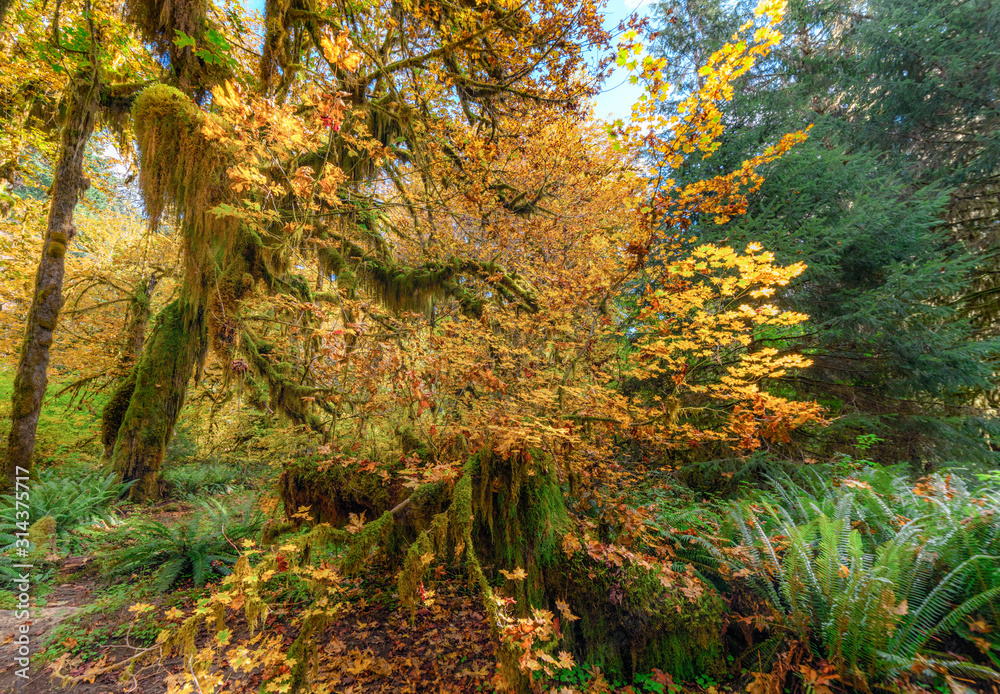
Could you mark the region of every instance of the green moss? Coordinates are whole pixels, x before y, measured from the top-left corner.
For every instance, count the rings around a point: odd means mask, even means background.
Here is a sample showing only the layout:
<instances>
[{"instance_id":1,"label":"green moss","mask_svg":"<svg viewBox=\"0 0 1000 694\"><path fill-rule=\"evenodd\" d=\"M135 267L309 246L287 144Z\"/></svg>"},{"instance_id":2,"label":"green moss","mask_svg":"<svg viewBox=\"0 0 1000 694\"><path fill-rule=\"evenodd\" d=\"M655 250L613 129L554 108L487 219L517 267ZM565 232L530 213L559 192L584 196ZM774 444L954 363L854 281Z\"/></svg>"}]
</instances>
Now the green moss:
<instances>
[{"instance_id":1,"label":"green moss","mask_svg":"<svg viewBox=\"0 0 1000 694\"><path fill-rule=\"evenodd\" d=\"M394 519L391 512L387 511L377 519L369 523L355 535L350 547L345 555L341 566L344 573L348 575L357 571L367 564L368 559L375 548L392 529L394 524Z\"/></svg>"},{"instance_id":2,"label":"green moss","mask_svg":"<svg viewBox=\"0 0 1000 694\"><path fill-rule=\"evenodd\" d=\"M572 609L581 619L564 631L569 645L581 661L599 665L606 674L631 681L636 674L659 668L679 680L692 681L699 675L722 676L726 669L723 639L725 605L721 597L710 586L705 586L703 594L692 602L677 588L666 588L651 571L637 566L619 569L576 556L556 588L557 592L567 595Z\"/></svg>"},{"instance_id":3,"label":"green moss","mask_svg":"<svg viewBox=\"0 0 1000 694\"><path fill-rule=\"evenodd\" d=\"M292 364L284 361L274 362L267 357L273 348L270 344L262 342L248 330L243 330L240 341L241 353L245 356L250 367L250 373L241 377L241 382L248 390L252 404L260 409L265 409L279 413L297 424L307 426L317 433L324 433L325 423L310 410L308 398L314 398L317 392L314 388L302 384L295 376L295 370ZM322 399L316 399L316 405L329 408Z\"/></svg>"},{"instance_id":4,"label":"green moss","mask_svg":"<svg viewBox=\"0 0 1000 694\"><path fill-rule=\"evenodd\" d=\"M559 480L551 460L541 451L532 451L528 455L504 459L482 451L476 458L473 484L455 487L454 506L457 518L471 511L475 517L473 535L479 560L500 569L524 568L528 575L524 581L511 583L523 614L530 607L553 609L555 599L566 600L581 620L565 627L565 646L574 652L578 660L599 665L607 673L629 680L636 674L659 668L687 681L699 674L721 675L725 665L722 637L724 602L708 585L700 598L692 602L678 588L665 588L655 574L638 566L616 567L593 561L581 552L570 559L562 550L562 538L571 526Z\"/></svg>"},{"instance_id":5,"label":"green moss","mask_svg":"<svg viewBox=\"0 0 1000 694\"><path fill-rule=\"evenodd\" d=\"M473 532L481 559L507 571L522 567L528 574L527 579L517 585L519 604L525 612L529 606L539 606L545 604L547 573L557 568L562 559L561 540L570 527L570 520L552 460L540 450L531 450L527 456L518 455L505 459L485 451L479 453L478 474L473 483L472 497L476 522Z\"/></svg>"},{"instance_id":6,"label":"green moss","mask_svg":"<svg viewBox=\"0 0 1000 694\"><path fill-rule=\"evenodd\" d=\"M572 526L552 459L536 450L504 458L485 449L469 457L454 487L442 483L423 485L414 492L409 504L394 515L387 510L348 540L350 547L342 565L346 573L364 566L378 546L389 558L403 561L397 580L400 599L413 610L419 604L419 584L428 581L429 568L443 562L463 562L471 583L480 591L485 609L495 627L500 621L489 572L522 568L528 573L525 581L508 581L522 615L534 608L555 609L555 600L565 600L581 620L563 625L564 641L557 647L572 650L578 661L597 664L608 674L625 680L658 667L680 680L692 680L698 675L721 676L725 668L723 640L724 602L709 586L693 601L676 587L665 587L654 572L637 566L620 567L592 559L581 551L570 557L562 551L562 539ZM517 667L518 649L501 644L502 671L515 686L528 686ZM362 480L332 469L320 474L335 476L338 490ZM417 450L418 439L401 431L401 445Z\"/></svg>"},{"instance_id":7,"label":"green moss","mask_svg":"<svg viewBox=\"0 0 1000 694\"><path fill-rule=\"evenodd\" d=\"M56 522L53 516L47 515L34 522L28 529L28 539L33 551L29 556L29 561L43 560L47 555L56 551Z\"/></svg>"},{"instance_id":8,"label":"green moss","mask_svg":"<svg viewBox=\"0 0 1000 694\"><path fill-rule=\"evenodd\" d=\"M159 494L158 478L166 447L181 409L192 372L203 354L205 343L205 325L202 313L178 299L164 308L158 316L153 335L135 368L135 385L116 440L112 457L114 469L123 481L137 481L130 490L130 498L136 501L157 498Z\"/></svg>"},{"instance_id":9,"label":"green moss","mask_svg":"<svg viewBox=\"0 0 1000 694\"><path fill-rule=\"evenodd\" d=\"M184 254L188 267L185 276L185 290L189 299L198 300L211 287L204 280L206 268L212 267L246 235L238 234L238 220L232 216L215 214L212 209L229 198L230 192L226 173L233 160L232 148L222 144L222 134L229 128L225 121L205 112L181 91L163 84L156 84L143 91L137 98L133 107L133 117L141 164L139 181L148 215L154 228L167 206L173 206L176 220L184 238Z\"/></svg>"},{"instance_id":10,"label":"green moss","mask_svg":"<svg viewBox=\"0 0 1000 694\"><path fill-rule=\"evenodd\" d=\"M137 370L132 368L124 380L119 384L101 412L101 437L104 448L104 458L110 459L117 439L119 430L123 421L135 388Z\"/></svg>"},{"instance_id":11,"label":"green moss","mask_svg":"<svg viewBox=\"0 0 1000 694\"><path fill-rule=\"evenodd\" d=\"M401 602L410 608L411 621L415 616L416 608L418 602L418 588L427 574L432 560L440 561L447 558L448 548L448 514L440 513L433 518L427 530L420 532L416 539L409 547L404 558L397 580L398 594Z\"/></svg>"}]
</instances>

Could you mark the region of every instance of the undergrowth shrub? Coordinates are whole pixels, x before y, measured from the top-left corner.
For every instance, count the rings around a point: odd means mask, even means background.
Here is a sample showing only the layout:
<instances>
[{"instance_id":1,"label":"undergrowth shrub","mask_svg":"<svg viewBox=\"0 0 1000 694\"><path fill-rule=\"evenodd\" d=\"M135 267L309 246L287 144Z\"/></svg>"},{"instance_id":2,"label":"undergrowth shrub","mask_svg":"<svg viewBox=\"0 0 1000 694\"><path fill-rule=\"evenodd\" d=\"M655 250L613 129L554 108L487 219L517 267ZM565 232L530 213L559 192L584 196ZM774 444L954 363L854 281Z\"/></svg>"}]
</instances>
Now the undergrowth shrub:
<instances>
[{"instance_id":1,"label":"undergrowth shrub","mask_svg":"<svg viewBox=\"0 0 1000 694\"><path fill-rule=\"evenodd\" d=\"M246 477L233 467L217 462L200 463L166 469L163 474L163 479L166 483L168 492L171 496L182 498L189 498L208 495L227 494L245 486Z\"/></svg>"},{"instance_id":2,"label":"undergrowth shrub","mask_svg":"<svg viewBox=\"0 0 1000 694\"><path fill-rule=\"evenodd\" d=\"M868 469L835 485L818 474L800 484L786 476L774 478L771 492L758 502L743 502L733 515L751 583L782 613L783 626L793 638L808 645L816 658L827 658L837 669L842 681L865 690L871 684L912 673L938 673L999 680L1000 661L994 653L1000 632L1000 497L996 488L982 487L971 492L957 475L931 475L913 484L891 470ZM944 640L965 637L968 652L958 658ZM772 642L772 656L781 647Z\"/></svg>"},{"instance_id":3,"label":"undergrowth shrub","mask_svg":"<svg viewBox=\"0 0 1000 694\"><path fill-rule=\"evenodd\" d=\"M155 570L155 583L158 591L165 592L181 579L189 576L196 586L202 586L210 577L227 575L240 553L239 542L257 535L263 524L263 516L252 501L234 510L214 500L207 500L200 503L200 512L195 512L190 518L168 525L158 521L144 521L135 525L136 543L120 552L110 567L112 576Z\"/></svg>"},{"instance_id":4,"label":"undergrowth shrub","mask_svg":"<svg viewBox=\"0 0 1000 694\"><path fill-rule=\"evenodd\" d=\"M98 521L113 522L116 518L114 510L123 494L131 484L118 482L114 473L94 472L85 472L79 475L66 475L62 469L48 469L40 472L38 481L30 483L29 506L29 517L33 522L48 515L54 518L57 532L61 538L75 528ZM16 503L13 495L0 498L0 519L11 520L15 518Z\"/></svg>"}]
</instances>

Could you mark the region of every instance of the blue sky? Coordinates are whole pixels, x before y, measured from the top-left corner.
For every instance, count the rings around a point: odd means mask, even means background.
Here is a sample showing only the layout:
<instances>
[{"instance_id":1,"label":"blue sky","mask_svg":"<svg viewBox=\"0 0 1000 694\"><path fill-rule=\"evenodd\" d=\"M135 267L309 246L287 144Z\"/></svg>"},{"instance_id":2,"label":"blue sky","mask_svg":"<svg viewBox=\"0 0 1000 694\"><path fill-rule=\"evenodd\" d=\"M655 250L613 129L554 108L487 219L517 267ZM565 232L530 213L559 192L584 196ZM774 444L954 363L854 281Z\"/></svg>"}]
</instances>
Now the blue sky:
<instances>
[{"instance_id":1,"label":"blue sky","mask_svg":"<svg viewBox=\"0 0 1000 694\"><path fill-rule=\"evenodd\" d=\"M611 120L618 118L627 119L631 113L631 107L642 93L641 86L629 84L628 72L621 68L617 68L604 85L603 91L595 100L594 116ZM633 12L637 12L641 15L648 14L650 9L650 0L609 0L604 10L605 14L604 25L605 29L615 34L615 29L619 23ZM592 58L596 62L598 56Z\"/></svg>"}]
</instances>

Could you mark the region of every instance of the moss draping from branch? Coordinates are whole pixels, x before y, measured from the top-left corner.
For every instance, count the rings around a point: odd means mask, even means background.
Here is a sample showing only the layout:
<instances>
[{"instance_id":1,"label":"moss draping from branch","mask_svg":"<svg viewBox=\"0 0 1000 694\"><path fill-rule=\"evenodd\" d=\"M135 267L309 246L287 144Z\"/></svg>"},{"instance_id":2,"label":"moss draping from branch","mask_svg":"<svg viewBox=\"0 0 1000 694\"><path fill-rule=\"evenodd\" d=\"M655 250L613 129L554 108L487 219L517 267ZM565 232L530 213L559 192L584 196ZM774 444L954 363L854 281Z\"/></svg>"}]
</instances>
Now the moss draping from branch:
<instances>
[{"instance_id":1,"label":"moss draping from branch","mask_svg":"<svg viewBox=\"0 0 1000 694\"><path fill-rule=\"evenodd\" d=\"M315 398L321 390L293 380L291 364L284 362L273 363L268 357L270 347L245 330L241 340L240 351L246 356L250 370L241 380L247 386L251 404L260 409L279 413L287 417L297 424L309 426L312 430L322 434L325 428L323 422L309 407L310 398L321 406L325 405L323 398Z\"/></svg>"},{"instance_id":2,"label":"moss draping from branch","mask_svg":"<svg viewBox=\"0 0 1000 694\"><path fill-rule=\"evenodd\" d=\"M126 18L139 29L142 36L148 41L164 49L174 42L176 31L181 31L189 36L200 38L204 32L209 2L205 0L126 0L125 5Z\"/></svg>"},{"instance_id":3,"label":"moss draping from branch","mask_svg":"<svg viewBox=\"0 0 1000 694\"><path fill-rule=\"evenodd\" d=\"M287 15L293 4L292 0L267 0L265 4L264 21L265 35L259 67L259 74L262 88L265 93L269 91L275 77L275 69L279 67L283 74L288 70L292 62L292 42Z\"/></svg>"},{"instance_id":4,"label":"moss draping from branch","mask_svg":"<svg viewBox=\"0 0 1000 694\"><path fill-rule=\"evenodd\" d=\"M205 0L125 0L124 7L126 19L137 27L144 40L153 45L159 54L166 58L177 85L186 92L200 95L213 85L223 82L230 73L225 65L207 63L195 54L195 48L205 49L204 39L211 22L208 18L209 3ZM178 31L195 40L196 47L177 45Z\"/></svg>"},{"instance_id":5,"label":"moss draping from branch","mask_svg":"<svg viewBox=\"0 0 1000 694\"><path fill-rule=\"evenodd\" d=\"M182 235L188 270L185 274L187 297L196 301L208 291L211 281L206 270L232 249L239 237L237 223L232 217L216 215L212 210L227 198L228 190L226 171L232 162L232 152L214 135L226 130L225 122L205 112L180 91L166 85L159 84L148 88L139 95L132 109L141 166L139 180L147 213L154 228L168 206L172 206Z\"/></svg>"},{"instance_id":6,"label":"moss draping from branch","mask_svg":"<svg viewBox=\"0 0 1000 694\"><path fill-rule=\"evenodd\" d=\"M510 272L495 264L454 257L441 261L431 261L415 267L400 264L388 258L373 257L357 244L338 234L327 233L322 236L331 243L321 247L318 252L324 273L336 275L339 286L350 291L358 287L378 300L393 311L410 311L428 314L433 302L447 297L454 298L467 314L481 315L484 300L472 290L467 281L474 278L493 288L498 298L519 305L532 312L539 309L538 299L533 287L515 272Z\"/></svg>"}]
</instances>

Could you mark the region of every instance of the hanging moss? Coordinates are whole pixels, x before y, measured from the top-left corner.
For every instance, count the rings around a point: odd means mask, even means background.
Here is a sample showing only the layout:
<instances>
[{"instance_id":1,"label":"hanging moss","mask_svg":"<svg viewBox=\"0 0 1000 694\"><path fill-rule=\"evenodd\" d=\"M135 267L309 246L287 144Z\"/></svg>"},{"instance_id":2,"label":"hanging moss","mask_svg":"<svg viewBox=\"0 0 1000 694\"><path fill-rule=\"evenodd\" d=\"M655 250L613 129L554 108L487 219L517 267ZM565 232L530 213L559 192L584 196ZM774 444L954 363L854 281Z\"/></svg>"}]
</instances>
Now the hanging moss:
<instances>
[{"instance_id":1,"label":"hanging moss","mask_svg":"<svg viewBox=\"0 0 1000 694\"><path fill-rule=\"evenodd\" d=\"M259 70L260 80L265 92L269 92L276 76L275 69L279 68L283 73L290 67L292 60L292 42L288 30L290 26L287 15L292 5L292 0L267 0L265 4L264 22L265 34Z\"/></svg>"},{"instance_id":2,"label":"hanging moss","mask_svg":"<svg viewBox=\"0 0 1000 694\"><path fill-rule=\"evenodd\" d=\"M173 207L183 236L185 256L188 266L185 289L189 299L198 301L211 286L206 284L204 269L216 263L221 252L224 256L239 241L238 226L233 217L214 214L213 209L227 199L229 188L225 174L232 162L231 149L221 144L220 136L227 128L225 122L205 112L179 90L158 83L146 89L137 98L132 110L141 165L139 181L150 222L155 227L168 205Z\"/></svg>"},{"instance_id":3,"label":"hanging moss","mask_svg":"<svg viewBox=\"0 0 1000 694\"><path fill-rule=\"evenodd\" d=\"M696 674L720 675L725 666L722 638L724 605L719 595L706 585L703 596L693 603L679 591L665 588L651 572L636 566L623 568L620 576L604 564L579 554L570 559L562 550L562 538L571 526L560 484L551 460L542 451L530 451L528 456L516 456L506 459L481 451L475 477L470 488L456 491L456 504L465 504L464 494L468 494L474 518L472 535L480 562L508 570L523 567L528 577L513 586L522 611L529 607L554 608L554 599L565 599L582 620L565 628L566 640L560 647L568 647L580 662L596 663L606 672L630 679L636 674L659 668L681 679L693 680Z\"/></svg>"},{"instance_id":4,"label":"hanging moss","mask_svg":"<svg viewBox=\"0 0 1000 694\"><path fill-rule=\"evenodd\" d=\"M204 30L208 6L207 0L127 0L125 4L126 18L137 27L146 40L164 46L176 36L175 31L182 31L190 36L200 36Z\"/></svg>"},{"instance_id":5,"label":"hanging moss","mask_svg":"<svg viewBox=\"0 0 1000 694\"><path fill-rule=\"evenodd\" d=\"M440 513L435 515L427 530L421 532L407 550L397 578L397 588L400 601L409 607L411 620L415 617L416 607L419 601L419 589L430 568L432 562L447 558L448 545L447 541L449 520L447 513Z\"/></svg>"},{"instance_id":6,"label":"hanging moss","mask_svg":"<svg viewBox=\"0 0 1000 694\"><path fill-rule=\"evenodd\" d=\"M525 455L515 455L505 459L486 451L480 452L477 478L473 482L474 522L473 535L481 560L507 570L522 568L527 572L527 578L517 584L519 603L525 611L531 606L544 606L549 572L557 568L564 558L561 549L562 538L570 528L570 521L559 482L551 458L541 451L534 450Z\"/></svg>"},{"instance_id":7,"label":"hanging moss","mask_svg":"<svg viewBox=\"0 0 1000 694\"><path fill-rule=\"evenodd\" d=\"M225 64L207 63L195 54L195 50L206 49L205 36L211 24L208 18L208 0L125 0L124 7L126 19L137 28L145 41L154 46L157 51L166 61L178 87L193 94L202 94L213 85L223 82L231 73ZM196 48L177 45L178 31L195 40Z\"/></svg>"},{"instance_id":8,"label":"hanging moss","mask_svg":"<svg viewBox=\"0 0 1000 694\"><path fill-rule=\"evenodd\" d=\"M443 261L428 262L417 267L409 267L395 262L387 250L377 250L374 254L348 239L346 233L341 235L323 232L318 237L327 244L318 249L317 253L323 273L337 275L339 285L351 291L358 287L393 311L410 311L429 315L434 303L447 298L456 299L466 315L478 316L482 314L484 298L472 289L471 278L476 278L490 286L499 300L517 304L531 311L538 311L538 298L532 287L515 272L508 272L492 263L483 263L451 257ZM385 243L378 233L374 237ZM345 281L341 284L341 276L345 272ZM337 242L340 248L334 247L331 242Z\"/></svg>"},{"instance_id":9,"label":"hanging moss","mask_svg":"<svg viewBox=\"0 0 1000 694\"><path fill-rule=\"evenodd\" d=\"M240 351L245 357L251 370L240 379L244 385L249 386L252 404L260 408L280 413L297 424L307 426L317 433L323 433L325 429L323 421L309 409L309 401L304 398L314 398L317 390L294 379L292 365L286 362L273 362L267 357L269 351L261 352L262 343L246 329L241 335ZM321 398L314 401L321 407L330 408Z\"/></svg>"},{"instance_id":10,"label":"hanging moss","mask_svg":"<svg viewBox=\"0 0 1000 694\"><path fill-rule=\"evenodd\" d=\"M449 280L454 276L455 268L451 265L435 263L415 268L409 268L374 259L369 259L358 267L360 285L366 293L375 297L386 307L395 312L408 311L429 315L434 301L439 301L445 297Z\"/></svg>"},{"instance_id":11,"label":"hanging moss","mask_svg":"<svg viewBox=\"0 0 1000 694\"><path fill-rule=\"evenodd\" d=\"M394 523L394 517L390 511L386 511L378 518L368 524L354 536L349 549L342 560L341 567L346 576L358 571L366 565L373 551L393 529Z\"/></svg>"},{"instance_id":12,"label":"hanging moss","mask_svg":"<svg viewBox=\"0 0 1000 694\"><path fill-rule=\"evenodd\" d=\"M406 118L408 111L406 106L400 106L391 94L367 104L361 120L346 123L343 132L350 132L353 138L357 138L362 142L369 139L375 140L385 146L392 145L403 132L403 122ZM335 141L335 152L339 166L344 173L348 182L354 183L367 182L374 179L379 170L372 153L368 147L358 145L342 136Z\"/></svg>"}]
</instances>

